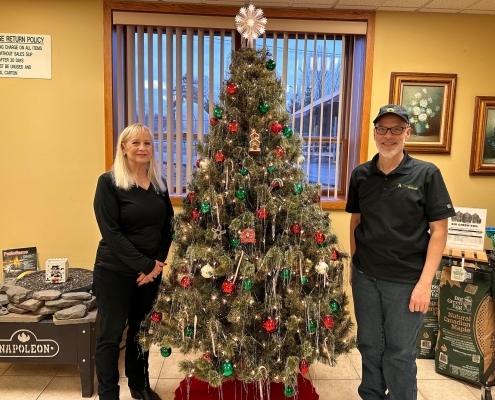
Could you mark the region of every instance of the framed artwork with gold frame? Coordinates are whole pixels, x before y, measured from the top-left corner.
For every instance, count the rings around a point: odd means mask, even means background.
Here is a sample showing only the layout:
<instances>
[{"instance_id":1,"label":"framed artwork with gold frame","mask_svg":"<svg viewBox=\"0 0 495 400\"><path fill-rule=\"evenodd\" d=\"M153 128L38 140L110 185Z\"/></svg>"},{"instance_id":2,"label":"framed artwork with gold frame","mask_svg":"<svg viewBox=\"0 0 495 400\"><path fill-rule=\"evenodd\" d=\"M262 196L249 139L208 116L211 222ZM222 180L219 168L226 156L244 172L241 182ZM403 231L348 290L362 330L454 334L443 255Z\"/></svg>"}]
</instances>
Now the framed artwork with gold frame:
<instances>
[{"instance_id":1,"label":"framed artwork with gold frame","mask_svg":"<svg viewBox=\"0 0 495 400\"><path fill-rule=\"evenodd\" d=\"M391 72L390 103L403 105L409 111L411 134L405 145L405 149L409 152L430 153L450 153L451 149L453 117L457 74L432 73Z\"/></svg>"},{"instance_id":2,"label":"framed artwork with gold frame","mask_svg":"<svg viewBox=\"0 0 495 400\"><path fill-rule=\"evenodd\" d=\"M473 135L470 166L470 175L495 175L495 97L481 96L475 97L475 105L473 129Z\"/></svg>"}]
</instances>

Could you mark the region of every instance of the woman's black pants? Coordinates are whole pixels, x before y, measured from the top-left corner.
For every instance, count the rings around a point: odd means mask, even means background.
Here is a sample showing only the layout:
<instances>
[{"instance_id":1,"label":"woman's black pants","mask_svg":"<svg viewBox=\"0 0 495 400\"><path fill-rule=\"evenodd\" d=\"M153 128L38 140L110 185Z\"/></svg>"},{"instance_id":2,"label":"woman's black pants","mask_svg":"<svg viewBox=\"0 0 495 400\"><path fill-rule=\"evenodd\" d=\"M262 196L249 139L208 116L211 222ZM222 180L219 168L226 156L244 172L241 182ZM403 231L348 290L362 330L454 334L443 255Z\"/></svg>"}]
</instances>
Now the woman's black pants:
<instances>
[{"instance_id":1,"label":"woman's black pants","mask_svg":"<svg viewBox=\"0 0 495 400\"><path fill-rule=\"evenodd\" d=\"M95 267L93 275L93 292L97 299L100 322L99 333L96 340L95 363L98 382L98 393L100 400L118 400L120 392L118 363L120 352L120 345L126 324L128 325L125 354L125 374L128 379L128 386L135 390L141 390L149 386L148 360L149 352L143 352L136 338L140 328L140 323L151 310L158 291L161 275L152 282L138 287L136 282L137 276L128 276L111 270Z\"/></svg>"}]
</instances>

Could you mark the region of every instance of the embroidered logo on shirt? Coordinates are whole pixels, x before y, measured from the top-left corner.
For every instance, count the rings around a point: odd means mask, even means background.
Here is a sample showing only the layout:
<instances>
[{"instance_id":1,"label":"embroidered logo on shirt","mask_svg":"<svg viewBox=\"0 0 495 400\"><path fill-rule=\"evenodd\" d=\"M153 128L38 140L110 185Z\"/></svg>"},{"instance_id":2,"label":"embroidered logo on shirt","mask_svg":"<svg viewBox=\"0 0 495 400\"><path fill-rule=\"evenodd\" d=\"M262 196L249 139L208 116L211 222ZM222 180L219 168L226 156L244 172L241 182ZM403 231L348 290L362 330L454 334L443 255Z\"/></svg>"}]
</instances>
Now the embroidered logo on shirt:
<instances>
[{"instance_id":1,"label":"embroidered logo on shirt","mask_svg":"<svg viewBox=\"0 0 495 400\"><path fill-rule=\"evenodd\" d=\"M452 207L452 205L450 204L448 204L446 205L448 209L451 209Z\"/></svg>"},{"instance_id":2,"label":"embroidered logo on shirt","mask_svg":"<svg viewBox=\"0 0 495 400\"><path fill-rule=\"evenodd\" d=\"M405 188L413 190L418 190L418 187L414 185L408 184L406 184L398 183L398 188Z\"/></svg>"}]
</instances>

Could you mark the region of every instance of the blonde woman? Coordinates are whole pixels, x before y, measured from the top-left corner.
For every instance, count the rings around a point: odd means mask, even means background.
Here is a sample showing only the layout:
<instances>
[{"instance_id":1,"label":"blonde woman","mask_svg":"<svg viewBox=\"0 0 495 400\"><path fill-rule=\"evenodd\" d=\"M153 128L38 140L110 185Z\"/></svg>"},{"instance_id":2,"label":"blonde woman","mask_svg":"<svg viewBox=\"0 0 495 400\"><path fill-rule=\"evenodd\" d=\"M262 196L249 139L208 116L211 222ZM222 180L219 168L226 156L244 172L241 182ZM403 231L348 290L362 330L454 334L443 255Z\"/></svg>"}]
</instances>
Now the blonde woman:
<instances>
[{"instance_id":1,"label":"blonde woman","mask_svg":"<svg viewBox=\"0 0 495 400\"><path fill-rule=\"evenodd\" d=\"M99 400L118 400L120 395L118 362L120 351L119 346L127 322L128 326L125 354L125 370L131 395L135 399L161 399L150 387L148 368L148 352L142 352L135 338L142 320L150 311L157 292L164 265L172 240L172 223L173 211L166 185L161 176L161 169L156 164L153 138L148 128L140 124L134 124L125 128L118 139L113 169L99 177L94 200L94 211L102 237L98 246L94 268L93 289L97 299L100 318L100 330L97 338L95 359Z\"/></svg>"}]
</instances>

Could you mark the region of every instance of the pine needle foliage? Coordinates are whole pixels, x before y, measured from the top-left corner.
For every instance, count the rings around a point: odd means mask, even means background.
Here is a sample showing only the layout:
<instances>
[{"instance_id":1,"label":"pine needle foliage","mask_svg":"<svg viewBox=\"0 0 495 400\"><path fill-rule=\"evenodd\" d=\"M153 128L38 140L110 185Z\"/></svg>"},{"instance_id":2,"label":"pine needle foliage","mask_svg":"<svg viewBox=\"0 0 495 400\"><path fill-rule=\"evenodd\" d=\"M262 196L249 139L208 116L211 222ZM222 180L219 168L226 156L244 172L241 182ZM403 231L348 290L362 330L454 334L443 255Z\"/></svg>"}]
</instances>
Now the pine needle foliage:
<instances>
[{"instance_id":1,"label":"pine needle foliage","mask_svg":"<svg viewBox=\"0 0 495 400\"><path fill-rule=\"evenodd\" d=\"M302 359L310 365L318 361L334 365L338 355L349 351L356 343L349 333L352 326L346 307L348 300L343 290L343 271L347 258L330 226L329 213L322 210L320 203L320 187L306 182L304 172L300 169L303 142L300 136L292 135L282 82L266 65L272 61L266 49L258 50L244 47L232 54L229 77L221 88L220 103L214 111L219 118L211 120L210 133L196 146L200 159L188 185L189 196L184 198L181 212L175 218L175 251L170 270L161 285L158 297L152 311L142 324L140 341L144 349L149 349L153 343L163 348L178 348L184 353L197 352L197 360L180 362L180 370L218 388L224 380L237 378L246 382L284 382L286 386L295 386ZM253 132L260 136L259 155L249 152ZM284 129L274 134L272 126L278 123ZM315 239L317 234L322 234L325 240L319 242ZM254 231L255 242L248 241Z\"/></svg>"}]
</instances>

